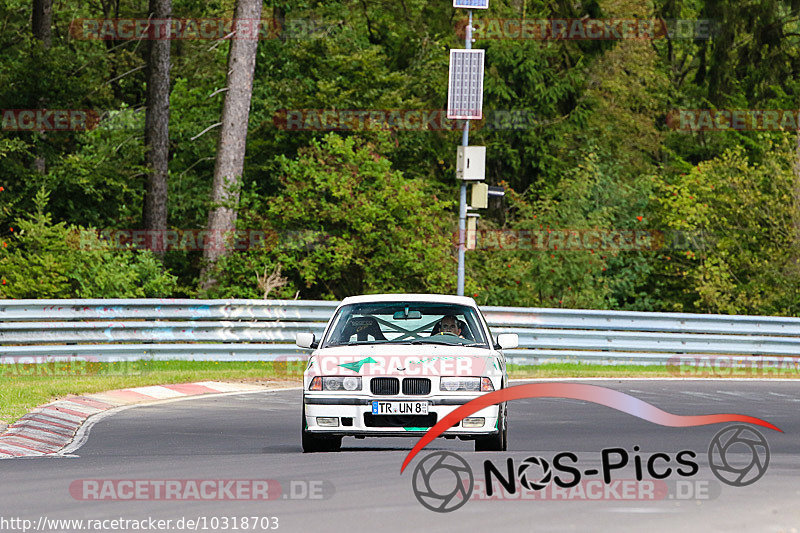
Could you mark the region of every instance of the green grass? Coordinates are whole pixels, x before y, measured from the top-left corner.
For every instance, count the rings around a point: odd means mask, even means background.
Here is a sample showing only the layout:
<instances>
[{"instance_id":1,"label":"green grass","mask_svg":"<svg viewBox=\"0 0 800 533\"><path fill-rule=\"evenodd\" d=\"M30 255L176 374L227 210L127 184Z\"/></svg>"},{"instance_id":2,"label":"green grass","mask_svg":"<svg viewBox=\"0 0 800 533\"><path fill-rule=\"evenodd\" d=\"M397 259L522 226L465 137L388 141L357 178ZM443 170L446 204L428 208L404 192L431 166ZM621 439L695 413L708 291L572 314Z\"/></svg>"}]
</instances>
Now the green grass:
<instances>
[{"instance_id":1,"label":"green grass","mask_svg":"<svg viewBox=\"0 0 800 533\"><path fill-rule=\"evenodd\" d=\"M510 378L561 378L594 377L601 378L638 377L642 378L655 377L708 378L800 378L800 368L788 363L782 369L734 368L713 368L689 365L680 366L676 365L647 366L635 365L607 365L572 363L560 363L558 364L546 364L533 366L509 365L507 369Z\"/></svg>"},{"instance_id":2,"label":"green grass","mask_svg":"<svg viewBox=\"0 0 800 533\"><path fill-rule=\"evenodd\" d=\"M508 365L507 369L509 377L513 379L524 378L561 378L594 377L678 377L678 372L674 369L670 370L665 366L615 365L603 365L572 363L554 363L533 366L521 365Z\"/></svg>"},{"instance_id":3,"label":"green grass","mask_svg":"<svg viewBox=\"0 0 800 533\"><path fill-rule=\"evenodd\" d=\"M70 394L83 394L130 387L202 381L242 381L253 382L280 381L299 384L305 366L305 362L216 362L194 361L141 361L117 363L79 362L0 365L0 420L7 422L15 420L32 408ZM706 371L692 367L620 365L610 366L574 363L534 365L532 366L509 365L508 370L510 378L564 378L587 377L609 378L630 377L705 377L709 378L732 377L800 377L797 368L778 371L751 369L729 369Z\"/></svg>"},{"instance_id":4,"label":"green grass","mask_svg":"<svg viewBox=\"0 0 800 533\"><path fill-rule=\"evenodd\" d=\"M7 422L15 420L32 408L71 394L83 394L130 387L202 381L288 381L300 383L305 362L217 362L195 361L137 361L117 363L78 362L0 365L0 420Z\"/></svg>"}]
</instances>

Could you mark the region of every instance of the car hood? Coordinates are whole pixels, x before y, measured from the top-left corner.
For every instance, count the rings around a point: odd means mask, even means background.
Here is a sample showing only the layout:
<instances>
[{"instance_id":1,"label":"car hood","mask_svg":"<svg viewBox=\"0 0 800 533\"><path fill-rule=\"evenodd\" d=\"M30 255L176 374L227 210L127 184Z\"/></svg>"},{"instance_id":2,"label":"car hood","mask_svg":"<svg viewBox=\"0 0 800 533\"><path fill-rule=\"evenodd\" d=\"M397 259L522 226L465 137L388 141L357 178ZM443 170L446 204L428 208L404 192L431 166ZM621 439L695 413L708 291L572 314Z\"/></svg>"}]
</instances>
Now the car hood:
<instances>
[{"instance_id":1,"label":"car hood","mask_svg":"<svg viewBox=\"0 0 800 533\"><path fill-rule=\"evenodd\" d=\"M377 375L428 376L454 375L459 376L479 376L499 371L497 352L484 348L436 345L376 345L342 346L319 349L314 352L309 369L312 373L322 375L360 375L364 376Z\"/></svg>"}]
</instances>

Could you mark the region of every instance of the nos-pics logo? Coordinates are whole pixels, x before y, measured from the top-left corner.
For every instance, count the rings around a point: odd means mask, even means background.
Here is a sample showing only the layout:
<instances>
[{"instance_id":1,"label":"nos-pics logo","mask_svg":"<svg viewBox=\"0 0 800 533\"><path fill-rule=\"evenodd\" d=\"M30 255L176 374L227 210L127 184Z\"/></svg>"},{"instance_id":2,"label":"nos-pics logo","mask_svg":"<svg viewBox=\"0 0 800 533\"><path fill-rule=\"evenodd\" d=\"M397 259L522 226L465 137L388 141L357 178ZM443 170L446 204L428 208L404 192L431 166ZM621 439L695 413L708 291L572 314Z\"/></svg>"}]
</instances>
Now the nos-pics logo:
<instances>
[{"instance_id":1,"label":"nos-pics logo","mask_svg":"<svg viewBox=\"0 0 800 533\"><path fill-rule=\"evenodd\" d=\"M770 455L768 443L760 432L747 425L733 425L723 429L712 438L708 450L708 462L713 473L723 483L737 487L747 486L759 480L765 473L769 464ZM440 451L429 454L417 464L412 477L412 488L417 499L425 508L442 513L451 512L463 506L472 497L474 486L474 475L468 463L457 454L447 451ZM546 488L554 481L562 486L570 486L578 483L582 474L602 474L597 470L587 470L583 472L571 466L559 465L556 460L552 464L543 458L534 456L521 461L515 472L519 485L530 491L539 491ZM634 457L638 478L641 482L643 470L655 479L662 479L672 474L672 469L661 465L660 470L656 467L668 454L656 453L646 462ZM675 472L683 476L695 475L699 469L692 459L697 455L689 450L677 453L678 465L684 465L685 469L676 468ZM606 460L613 454L603 454L602 476L605 482L610 483L610 472L628 465L627 453L623 459L616 453L615 462L606 464ZM488 459L484 465L484 471L487 475L485 486L490 488L492 480L487 478L489 472L500 472ZM566 472L570 483L563 483L557 474ZM505 482L501 484L513 493L514 486L509 479ZM576 456L569 451L562 455Z\"/></svg>"}]
</instances>

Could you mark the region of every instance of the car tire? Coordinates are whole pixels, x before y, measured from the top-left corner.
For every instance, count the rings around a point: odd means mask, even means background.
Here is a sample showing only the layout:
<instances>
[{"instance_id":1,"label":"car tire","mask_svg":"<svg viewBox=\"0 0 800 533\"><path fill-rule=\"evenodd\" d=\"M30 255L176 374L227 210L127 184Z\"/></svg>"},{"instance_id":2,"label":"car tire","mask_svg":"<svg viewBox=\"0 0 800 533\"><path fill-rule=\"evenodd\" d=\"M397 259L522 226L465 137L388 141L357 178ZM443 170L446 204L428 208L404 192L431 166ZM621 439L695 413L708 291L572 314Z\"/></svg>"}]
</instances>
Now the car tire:
<instances>
[{"instance_id":1,"label":"car tire","mask_svg":"<svg viewBox=\"0 0 800 533\"><path fill-rule=\"evenodd\" d=\"M506 404L502 404L498 427L499 431L495 434L488 437L480 437L475 440L475 452L488 451L507 451L507 430L508 426L507 415L507 409Z\"/></svg>"},{"instance_id":2,"label":"car tire","mask_svg":"<svg viewBox=\"0 0 800 533\"><path fill-rule=\"evenodd\" d=\"M305 404L303 404L303 410L301 414L302 449L304 453L331 452L337 452L341 450L342 437L330 436L318 436L306 431L305 408Z\"/></svg>"}]
</instances>

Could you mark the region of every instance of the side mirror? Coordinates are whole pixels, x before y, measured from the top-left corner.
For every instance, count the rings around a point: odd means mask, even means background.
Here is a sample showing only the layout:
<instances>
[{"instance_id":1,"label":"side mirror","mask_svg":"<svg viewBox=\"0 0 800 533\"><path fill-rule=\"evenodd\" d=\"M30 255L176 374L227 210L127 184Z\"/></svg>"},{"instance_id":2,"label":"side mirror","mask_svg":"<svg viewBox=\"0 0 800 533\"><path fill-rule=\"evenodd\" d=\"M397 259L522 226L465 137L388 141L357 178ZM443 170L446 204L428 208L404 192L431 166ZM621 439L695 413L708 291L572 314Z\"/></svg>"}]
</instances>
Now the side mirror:
<instances>
[{"instance_id":1,"label":"side mirror","mask_svg":"<svg viewBox=\"0 0 800 533\"><path fill-rule=\"evenodd\" d=\"M296 333L296 346L303 348L315 348L315 335L312 333Z\"/></svg>"},{"instance_id":2,"label":"side mirror","mask_svg":"<svg viewBox=\"0 0 800 533\"><path fill-rule=\"evenodd\" d=\"M505 333L497 335L497 343L500 347L500 349L513 349L519 347L519 341L518 334L514 333Z\"/></svg>"}]
</instances>

